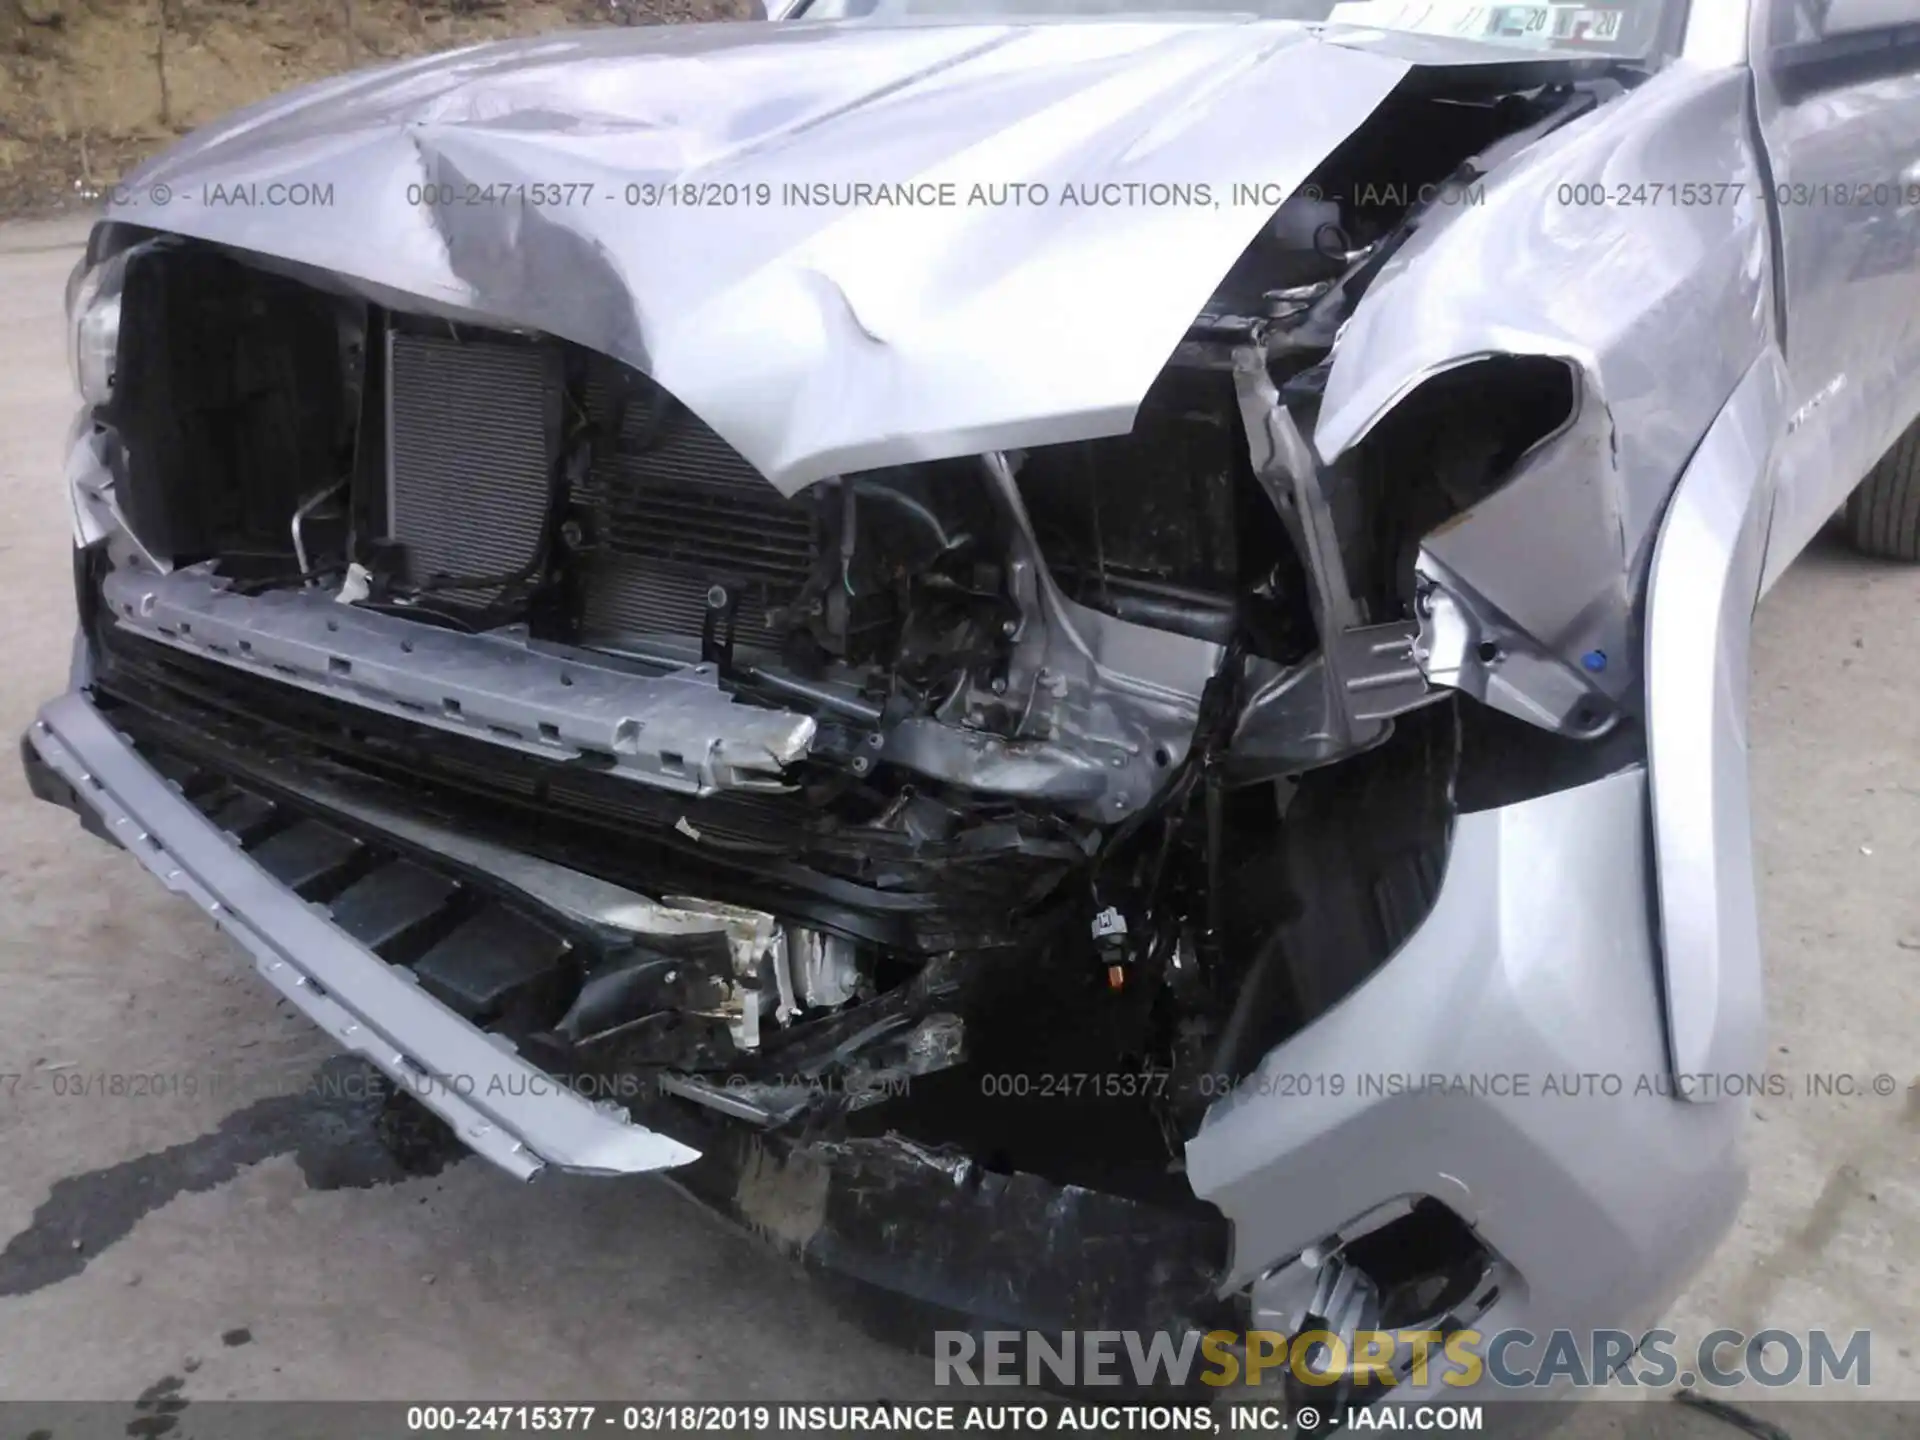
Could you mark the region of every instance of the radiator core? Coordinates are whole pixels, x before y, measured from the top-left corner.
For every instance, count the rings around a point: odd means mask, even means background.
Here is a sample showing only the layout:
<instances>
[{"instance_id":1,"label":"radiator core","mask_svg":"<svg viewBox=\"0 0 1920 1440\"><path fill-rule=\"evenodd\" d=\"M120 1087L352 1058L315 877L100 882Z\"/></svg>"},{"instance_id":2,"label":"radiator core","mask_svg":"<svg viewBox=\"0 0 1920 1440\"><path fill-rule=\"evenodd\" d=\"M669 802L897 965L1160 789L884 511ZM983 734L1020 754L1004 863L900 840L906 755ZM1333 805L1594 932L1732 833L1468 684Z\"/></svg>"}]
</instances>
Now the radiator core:
<instances>
[{"instance_id":1,"label":"radiator core","mask_svg":"<svg viewBox=\"0 0 1920 1440\"><path fill-rule=\"evenodd\" d=\"M701 631L708 590L719 583L739 596L735 634L740 645L776 649L780 638L768 617L797 598L811 572L818 542L812 505L786 499L704 422L644 381L642 394L630 397L621 419L619 445L606 447L574 497L594 513L596 548L587 565L581 630L586 639L648 634L697 635ZM589 411L610 421L615 409L605 389L590 390Z\"/></svg>"},{"instance_id":2,"label":"radiator core","mask_svg":"<svg viewBox=\"0 0 1920 1440\"><path fill-rule=\"evenodd\" d=\"M552 469L563 421L576 436L585 428L598 433L592 461L566 498L566 512L586 521L576 565L580 640L610 646L647 636L696 637L701 633L709 590L719 584L738 597L734 634L739 645L771 651L781 643L776 614L796 601L812 572L821 541L813 504L784 497L712 429L645 377L603 368L572 401L567 398L558 346L467 332L461 337L395 332L388 347L389 534L406 547L407 578L417 583L436 575L489 576L513 572L534 557L548 515ZM460 600L490 599L494 591L450 592Z\"/></svg>"},{"instance_id":3,"label":"radiator core","mask_svg":"<svg viewBox=\"0 0 1920 1440\"><path fill-rule=\"evenodd\" d=\"M493 576L514 572L534 558L549 506L551 459L557 444L561 389L558 357L550 347L488 338L472 339L390 332L388 350L388 533L406 547L405 579L418 585L439 576ZM498 592L498 587L450 592L455 599L483 600Z\"/></svg>"}]
</instances>

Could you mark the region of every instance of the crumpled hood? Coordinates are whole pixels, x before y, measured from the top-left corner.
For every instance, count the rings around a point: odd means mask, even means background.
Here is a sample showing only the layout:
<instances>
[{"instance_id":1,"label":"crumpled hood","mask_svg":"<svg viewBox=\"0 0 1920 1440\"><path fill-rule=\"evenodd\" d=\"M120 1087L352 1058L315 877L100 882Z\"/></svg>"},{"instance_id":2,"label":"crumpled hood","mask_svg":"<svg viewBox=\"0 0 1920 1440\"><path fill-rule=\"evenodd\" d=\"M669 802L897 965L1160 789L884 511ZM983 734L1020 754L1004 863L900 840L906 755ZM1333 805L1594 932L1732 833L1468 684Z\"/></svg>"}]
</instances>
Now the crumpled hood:
<instances>
[{"instance_id":1,"label":"crumpled hood","mask_svg":"<svg viewBox=\"0 0 1920 1440\"><path fill-rule=\"evenodd\" d=\"M1159 19L945 24L744 24L591 31L481 47L338 78L237 113L146 165L108 215L335 271L375 298L415 297L480 319L544 330L611 354L653 375L786 492L844 470L1121 432L1187 326L1274 207L1367 118L1410 67L1404 59L1330 43L1283 22ZM917 204L887 203L846 186L915 184ZM306 183L332 203L290 203L278 186ZM1234 185L1261 185L1266 202L1235 203Z\"/></svg>"}]
</instances>

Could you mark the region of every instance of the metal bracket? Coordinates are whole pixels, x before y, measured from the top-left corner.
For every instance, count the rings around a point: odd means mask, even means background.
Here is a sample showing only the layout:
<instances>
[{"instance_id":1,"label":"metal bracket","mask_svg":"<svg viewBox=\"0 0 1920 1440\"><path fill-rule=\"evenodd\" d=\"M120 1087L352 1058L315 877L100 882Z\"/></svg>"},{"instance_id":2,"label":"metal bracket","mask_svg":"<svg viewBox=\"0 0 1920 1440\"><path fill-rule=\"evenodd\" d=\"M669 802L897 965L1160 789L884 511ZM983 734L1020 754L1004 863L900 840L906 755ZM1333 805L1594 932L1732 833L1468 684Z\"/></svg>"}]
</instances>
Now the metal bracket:
<instances>
[{"instance_id":1,"label":"metal bracket","mask_svg":"<svg viewBox=\"0 0 1920 1440\"><path fill-rule=\"evenodd\" d=\"M1345 571L1338 533L1318 460L1272 382L1264 348L1250 345L1234 351L1234 379L1255 476L1285 524L1312 582L1312 608L1322 644L1319 660L1325 694L1323 747L1332 753L1348 753L1382 740L1391 718L1441 697L1428 684L1417 658L1418 624L1411 621L1364 626Z\"/></svg>"},{"instance_id":2,"label":"metal bracket","mask_svg":"<svg viewBox=\"0 0 1920 1440\"><path fill-rule=\"evenodd\" d=\"M739 597L737 588L721 582L714 582L706 592L701 637L701 655L703 663L713 665L722 678L730 678L734 672L733 655Z\"/></svg>"},{"instance_id":3,"label":"metal bracket","mask_svg":"<svg viewBox=\"0 0 1920 1440\"><path fill-rule=\"evenodd\" d=\"M1420 663L1418 644L1420 627L1417 621L1408 620L1347 630L1336 637L1332 648L1339 652L1332 669L1343 689L1345 711L1363 724L1383 721L1441 699L1440 693L1430 686Z\"/></svg>"}]
</instances>

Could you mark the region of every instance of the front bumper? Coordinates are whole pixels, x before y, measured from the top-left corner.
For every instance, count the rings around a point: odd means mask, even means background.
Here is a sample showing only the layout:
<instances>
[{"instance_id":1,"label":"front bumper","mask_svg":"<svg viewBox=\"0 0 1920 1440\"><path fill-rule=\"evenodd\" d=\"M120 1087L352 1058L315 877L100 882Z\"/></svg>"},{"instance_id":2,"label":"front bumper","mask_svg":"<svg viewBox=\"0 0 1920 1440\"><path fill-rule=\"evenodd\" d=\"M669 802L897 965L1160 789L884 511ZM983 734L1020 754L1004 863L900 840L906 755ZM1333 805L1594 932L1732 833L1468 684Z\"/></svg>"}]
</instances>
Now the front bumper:
<instances>
[{"instance_id":1,"label":"front bumper","mask_svg":"<svg viewBox=\"0 0 1920 1440\"><path fill-rule=\"evenodd\" d=\"M1386 1200L1430 1195L1455 1211L1514 1273L1478 1331L1635 1328L1651 1321L1726 1230L1742 1193L1739 1101L1700 1106L1637 1091L1666 1072L1649 892L1645 771L1635 768L1583 786L1460 817L1441 894L1427 920L1383 968L1320 1020L1279 1047L1233 1095L1216 1106L1187 1148L1188 1175L1212 1222L1017 1177L982 1191L982 1171L886 1142L801 1154L772 1137L676 1130L691 1145L587 1100L453 1012L250 860L77 691L48 703L26 737L28 775L36 794L75 810L90 829L120 843L169 888L188 897L252 954L262 974L323 1029L419 1097L479 1154L524 1179L546 1166L604 1174L670 1169L682 1187L818 1268L931 1307L957 1325L1039 1329L1182 1325ZM1009 1218L1050 1216L1026 1235ZM922 1225L893 1223L917 1206Z\"/></svg>"},{"instance_id":2,"label":"front bumper","mask_svg":"<svg viewBox=\"0 0 1920 1440\"><path fill-rule=\"evenodd\" d=\"M603 1175L661 1170L690 1197L835 1281L859 1320L895 1341L925 1341L934 1328L1196 1328L1216 1318L1215 1290L1226 1256L1225 1226L1208 1206L1157 1206L1021 1173L998 1174L894 1136L807 1144L724 1124L705 1112L659 1116L681 1139L636 1123L611 1101L594 1104L425 992L411 971L383 960L250 858L241 842L207 817L80 689L47 703L23 739L23 760L33 794L75 812L86 829L123 846L170 889L187 897L253 956L257 967L297 1008L448 1122L460 1140L516 1177L531 1178L544 1166ZM75 680L88 678L83 655Z\"/></svg>"},{"instance_id":3,"label":"front bumper","mask_svg":"<svg viewBox=\"0 0 1920 1440\"><path fill-rule=\"evenodd\" d=\"M1459 816L1443 881L1430 915L1391 959L1332 1010L1273 1050L1229 1098L1215 1105L1186 1149L1193 1189L1234 1224L1234 1255L1224 1285L1247 1284L1386 1201L1405 1196L1434 1197L1463 1219L1515 1276L1473 1326L1482 1336L1521 1330L1538 1339L1505 1351L1514 1373L1539 1368L1549 1334L1568 1330L1585 1346L1595 1330L1639 1332L1656 1320L1729 1228L1746 1188L1739 1139L1749 1107L1742 1088L1728 1083L1713 1104L1676 1099L1664 1040L1645 768L1636 765L1586 784ZM1486 1375L1470 1393L1434 1366L1432 1395L1449 1400L1492 1398L1502 1388Z\"/></svg>"},{"instance_id":4,"label":"front bumper","mask_svg":"<svg viewBox=\"0 0 1920 1440\"><path fill-rule=\"evenodd\" d=\"M427 1104L470 1148L520 1179L529 1179L546 1165L587 1173L622 1174L662 1169L694 1161L697 1150L631 1122L622 1107L593 1103L508 1051L508 1042L480 1031L423 990L408 971L389 965L260 868L135 751L83 694L75 692L48 702L27 734L29 780L37 794L76 809L91 830L119 843L169 889L187 897L247 951L262 975L318 1026Z\"/></svg>"}]
</instances>

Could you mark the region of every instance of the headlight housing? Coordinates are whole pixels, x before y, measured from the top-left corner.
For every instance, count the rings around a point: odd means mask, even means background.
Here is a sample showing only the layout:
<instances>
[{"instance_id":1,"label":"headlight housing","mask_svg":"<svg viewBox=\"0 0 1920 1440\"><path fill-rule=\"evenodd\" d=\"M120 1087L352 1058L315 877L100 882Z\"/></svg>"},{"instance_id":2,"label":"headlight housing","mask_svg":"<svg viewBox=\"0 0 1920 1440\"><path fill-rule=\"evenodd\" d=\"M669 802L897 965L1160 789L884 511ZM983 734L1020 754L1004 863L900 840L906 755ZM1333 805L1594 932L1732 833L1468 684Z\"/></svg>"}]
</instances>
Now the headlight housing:
<instances>
[{"instance_id":1,"label":"headlight housing","mask_svg":"<svg viewBox=\"0 0 1920 1440\"><path fill-rule=\"evenodd\" d=\"M88 404L98 406L112 399L118 348L122 291L129 252L123 252L88 268L83 261L70 278L67 293L67 312L69 323L69 359L77 390Z\"/></svg>"}]
</instances>

